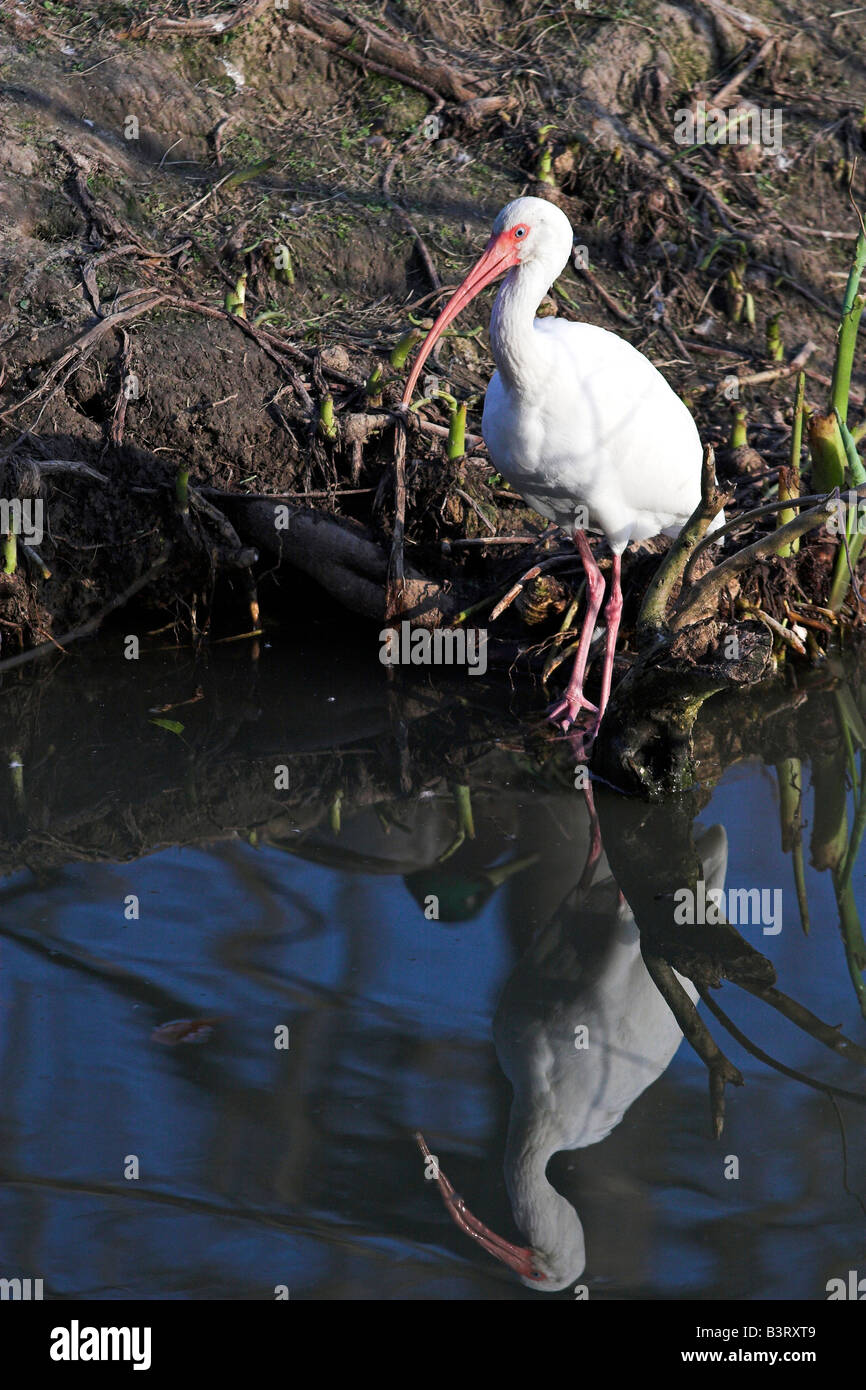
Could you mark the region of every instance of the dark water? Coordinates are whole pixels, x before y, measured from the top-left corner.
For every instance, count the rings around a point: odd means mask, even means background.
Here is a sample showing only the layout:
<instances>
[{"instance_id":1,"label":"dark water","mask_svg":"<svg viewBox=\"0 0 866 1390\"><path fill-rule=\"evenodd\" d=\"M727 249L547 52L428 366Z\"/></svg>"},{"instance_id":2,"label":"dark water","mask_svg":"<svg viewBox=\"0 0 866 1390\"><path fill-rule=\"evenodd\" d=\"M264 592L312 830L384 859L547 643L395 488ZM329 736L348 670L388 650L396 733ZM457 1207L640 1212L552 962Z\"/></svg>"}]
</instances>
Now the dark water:
<instances>
[{"instance_id":1,"label":"dark water","mask_svg":"<svg viewBox=\"0 0 866 1390\"><path fill-rule=\"evenodd\" d=\"M375 656L311 642L302 649L215 647L205 661L162 651L125 662L119 639L44 672L8 675L0 687L3 799L0 817L0 1276L43 1278L46 1298L271 1299L280 1285L295 1299L542 1299L454 1225L411 1137L418 1129L477 1217L510 1241L544 1243L560 1277L596 1299L825 1299L828 1280L866 1269L864 1108L758 1061L701 1004L700 1015L746 1085L728 1088L724 1137L712 1138L706 1067L680 1033L641 961L637 923L650 935L695 846L709 886L781 892L781 917L743 924L717 1001L751 1043L820 1085L866 1093L862 1055L839 1055L815 1037L814 1015L866 1048L862 1003L864 856L858 845L862 723L855 686L778 698L749 743L743 711L707 708L704 724L729 763L712 791L648 812L597 786L593 803L574 783L574 753L548 737L532 690L517 699L504 675L448 680L439 672L390 683ZM804 787L802 854L810 933L801 927L792 848L782 849L779 785L786 779ZM742 986L758 954L769 959L802 1027Z\"/></svg>"}]
</instances>

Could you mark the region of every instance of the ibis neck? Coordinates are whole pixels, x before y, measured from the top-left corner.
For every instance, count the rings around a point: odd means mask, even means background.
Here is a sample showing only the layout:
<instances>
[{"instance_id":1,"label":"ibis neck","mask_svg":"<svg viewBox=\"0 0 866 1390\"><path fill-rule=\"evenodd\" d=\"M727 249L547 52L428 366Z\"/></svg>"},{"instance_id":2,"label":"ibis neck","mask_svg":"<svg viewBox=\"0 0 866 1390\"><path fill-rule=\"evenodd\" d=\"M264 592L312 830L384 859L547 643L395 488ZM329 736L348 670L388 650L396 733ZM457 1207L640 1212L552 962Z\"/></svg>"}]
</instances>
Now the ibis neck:
<instances>
[{"instance_id":1,"label":"ibis neck","mask_svg":"<svg viewBox=\"0 0 866 1390\"><path fill-rule=\"evenodd\" d=\"M535 313L551 282L549 273L540 262L529 262L513 268L505 278L495 300L490 323L491 348L498 370L508 386L520 394L532 395L549 372L547 345L535 328Z\"/></svg>"},{"instance_id":2,"label":"ibis neck","mask_svg":"<svg viewBox=\"0 0 866 1390\"><path fill-rule=\"evenodd\" d=\"M581 1222L572 1204L553 1187L546 1175L547 1162L561 1146L558 1137L552 1134L541 1139L528 1131L513 1109L506 1148L505 1175L515 1221L533 1248L544 1256L555 1276L570 1283L581 1275L585 1262L584 1234Z\"/></svg>"}]
</instances>

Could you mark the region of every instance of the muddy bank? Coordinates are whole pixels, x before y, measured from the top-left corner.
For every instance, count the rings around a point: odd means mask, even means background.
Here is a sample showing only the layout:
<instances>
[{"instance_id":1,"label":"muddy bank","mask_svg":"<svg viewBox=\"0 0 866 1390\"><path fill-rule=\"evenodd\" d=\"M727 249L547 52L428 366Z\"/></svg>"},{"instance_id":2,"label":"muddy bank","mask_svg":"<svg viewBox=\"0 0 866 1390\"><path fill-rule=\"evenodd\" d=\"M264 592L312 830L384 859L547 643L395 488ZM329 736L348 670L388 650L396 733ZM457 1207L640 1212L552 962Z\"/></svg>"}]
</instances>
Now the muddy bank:
<instances>
[{"instance_id":1,"label":"muddy bank","mask_svg":"<svg viewBox=\"0 0 866 1390\"><path fill-rule=\"evenodd\" d=\"M792 19L784 5L766 2L750 20L720 3L660 6L637 0L620 19L506 3L459 7L446 19L418 3L353 7L351 20L329 5L113 5L92 16L63 3L22 5L1 17L0 160L3 273L0 297L0 496L44 503L44 530L0 579L0 659L79 632L135 600L144 630L184 642L289 622L300 603L381 623L395 556L394 414L404 373L390 355L472 262L500 205L527 190L557 199L586 251L554 287L548 310L612 327L650 355L689 402L740 508L765 498L789 452L793 375L804 364L809 402L825 409L840 297L856 225L847 190L862 146L866 69L858 17ZM491 625L493 657L523 660L553 676L577 570L567 543L502 487L478 437L481 395L490 372L485 303L473 307L434 365L440 391L469 404L465 456L445 458L451 405L436 396L411 421L406 462L406 529L401 548L413 616L430 625L486 614L536 562L543 566ZM785 625L791 595L824 603L835 544L821 532L805 540L795 561L764 560L718 596L722 621L737 621L737 595ZM674 139L678 113L706 100L782 112L780 140L683 147ZM626 631L657 563L657 546L628 556ZM731 449L733 407L747 412L747 445ZM850 400L862 412L864 377L859 359ZM217 8L226 20L219 32L203 20ZM851 191L866 201L862 166Z\"/></svg>"}]
</instances>

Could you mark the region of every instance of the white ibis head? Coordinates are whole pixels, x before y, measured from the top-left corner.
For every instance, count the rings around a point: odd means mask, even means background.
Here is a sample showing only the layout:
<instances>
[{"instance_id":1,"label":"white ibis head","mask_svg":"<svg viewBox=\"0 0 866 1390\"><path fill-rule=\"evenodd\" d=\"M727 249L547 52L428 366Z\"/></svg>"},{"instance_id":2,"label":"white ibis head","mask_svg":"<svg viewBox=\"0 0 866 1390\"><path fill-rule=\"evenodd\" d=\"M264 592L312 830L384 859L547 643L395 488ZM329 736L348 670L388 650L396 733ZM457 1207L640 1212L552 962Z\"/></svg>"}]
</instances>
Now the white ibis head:
<instances>
[{"instance_id":1,"label":"white ibis head","mask_svg":"<svg viewBox=\"0 0 866 1390\"><path fill-rule=\"evenodd\" d=\"M424 364L443 330L478 293L506 272L532 266L544 281L541 292L546 291L563 270L569 259L573 243L573 231L566 215L553 203L534 197L520 197L501 209L494 223L492 235L482 255L438 316L420 350L404 391L403 403L409 403Z\"/></svg>"}]
</instances>

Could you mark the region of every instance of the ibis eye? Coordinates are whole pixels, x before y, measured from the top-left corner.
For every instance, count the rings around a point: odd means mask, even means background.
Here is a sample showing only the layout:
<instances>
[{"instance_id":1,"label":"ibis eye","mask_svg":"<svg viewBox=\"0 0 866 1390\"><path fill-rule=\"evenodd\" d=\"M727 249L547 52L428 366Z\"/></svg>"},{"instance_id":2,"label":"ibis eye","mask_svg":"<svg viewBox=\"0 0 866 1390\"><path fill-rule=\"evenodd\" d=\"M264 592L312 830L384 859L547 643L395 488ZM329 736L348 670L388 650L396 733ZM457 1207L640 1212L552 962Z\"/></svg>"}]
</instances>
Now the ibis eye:
<instances>
[{"instance_id":1,"label":"ibis eye","mask_svg":"<svg viewBox=\"0 0 866 1390\"><path fill-rule=\"evenodd\" d=\"M516 239L520 239L524 238L527 232L527 228L523 226L519 226L514 229L513 235Z\"/></svg>"}]
</instances>

